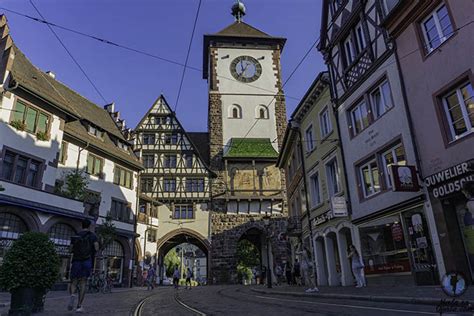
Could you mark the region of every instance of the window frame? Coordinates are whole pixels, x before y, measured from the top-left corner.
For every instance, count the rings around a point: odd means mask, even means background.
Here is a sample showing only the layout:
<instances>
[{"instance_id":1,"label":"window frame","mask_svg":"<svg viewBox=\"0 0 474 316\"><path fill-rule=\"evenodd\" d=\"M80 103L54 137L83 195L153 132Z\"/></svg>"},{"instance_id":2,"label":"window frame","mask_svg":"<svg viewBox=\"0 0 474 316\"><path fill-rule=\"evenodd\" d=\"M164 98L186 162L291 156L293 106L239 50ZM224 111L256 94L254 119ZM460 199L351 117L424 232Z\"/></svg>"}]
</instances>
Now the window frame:
<instances>
[{"instance_id":1,"label":"window frame","mask_svg":"<svg viewBox=\"0 0 474 316\"><path fill-rule=\"evenodd\" d=\"M163 168L177 168L177 165L178 161L177 154L164 154L163 157ZM173 159L168 159L170 158L175 158Z\"/></svg>"},{"instance_id":2,"label":"window frame","mask_svg":"<svg viewBox=\"0 0 474 316\"><path fill-rule=\"evenodd\" d=\"M322 138L326 138L328 136L333 132L333 128L330 115L329 112L329 107L327 106L321 110L319 114L320 122L320 128L321 136ZM325 125L327 125L327 131L324 129Z\"/></svg>"},{"instance_id":3,"label":"window frame","mask_svg":"<svg viewBox=\"0 0 474 316\"><path fill-rule=\"evenodd\" d=\"M338 159L334 156L326 161L325 164L326 178L328 190L328 195L329 199L330 199L335 196L336 196L342 192L341 178L340 176ZM333 192L334 183L331 181L335 180L331 178L329 173L331 164L335 166L335 173L334 171L337 190L338 191Z\"/></svg>"},{"instance_id":4,"label":"window frame","mask_svg":"<svg viewBox=\"0 0 474 316\"><path fill-rule=\"evenodd\" d=\"M2 157L0 165L0 180L31 188L41 189L45 166L45 160L14 149L3 145L3 151L1 157ZM10 178L4 178L3 176L5 165L5 158L7 154L13 155L13 161L11 167L11 173ZM19 182L15 181L18 161L21 158L27 161L26 164L24 174ZM30 170L31 171L30 164L37 164L38 168L35 180L31 186L27 182Z\"/></svg>"},{"instance_id":5,"label":"window frame","mask_svg":"<svg viewBox=\"0 0 474 316\"><path fill-rule=\"evenodd\" d=\"M395 107L391 85L388 79L385 77L381 81L372 88L368 94L368 96L370 103L370 111L372 122L375 121L384 115L393 108ZM376 92L380 93L381 99L383 106L384 110L382 114L377 115L376 106L374 99L374 95ZM389 92L389 99L391 106L387 108L386 105L386 98L383 91L383 87L385 84L388 86ZM369 119L369 125L371 124Z\"/></svg>"},{"instance_id":6,"label":"window frame","mask_svg":"<svg viewBox=\"0 0 474 316\"><path fill-rule=\"evenodd\" d=\"M320 178L319 171L314 171L316 172L311 173L309 177L310 179L311 202L312 209L313 208L315 208L323 203L323 193L322 191ZM314 178L317 178L317 187L316 189ZM318 199L316 200L315 198L317 195Z\"/></svg>"},{"instance_id":7,"label":"window frame","mask_svg":"<svg viewBox=\"0 0 474 316\"><path fill-rule=\"evenodd\" d=\"M61 146L59 152L58 163L64 165L65 165L68 157L68 149L69 143L63 140L61 143Z\"/></svg>"},{"instance_id":8,"label":"window frame","mask_svg":"<svg viewBox=\"0 0 474 316\"><path fill-rule=\"evenodd\" d=\"M229 108L228 113L228 118L231 119L242 119L243 115L242 108L240 105L236 104L232 104ZM238 112L236 113L233 112L236 111ZM236 114L238 115L236 116L235 114Z\"/></svg>"},{"instance_id":9,"label":"window frame","mask_svg":"<svg viewBox=\"0 0 474 316\"><path fill-rule=\"evenodd\" d=\"M155 154L153 153L144 153L142 156L142 160L144 168L154 168L155 164ZM150 159L151 156L151 166L149 165ZM145 160L145 155L148 158L146 159Z\"/></svg>"},{"instance_id":10,"label":"window frame","mask_svg":"<svg viewBox=\"0 0 474 316\"><path fill-rule=\"evenodd\" d=\"M142 136L142 141L143 145L155 145L156 143L156 134L154 133L143 133ZM148 141L146 143L145 141L145 137L147 136ZM150 138L154 141L151 143L149 142Z\"/></svg>"},{"instance_id":11,"label":"window frame","mask_svg":"<svg viewBox=\"0 0 474 316\"><path fill-rule=\"evenodd\" d=\"M422 34L423 40L422 46L426 56L429 55L440 47L450 38L456 33L456 28L449 9L448 5L443 1L432 9L419 23L420 30ZM435 47L431 47L429 42L426 28L425 23L431 18L433 18L437 34L437 38L439 39L439 45ZM439 21L438 12L443 6L445 6L451 27L453 31L448 35L443 34L441 26Z\"/></svg>"},{"instance_id":12,"label":"window frame","mask_svg":"<svg viewBox=\"0 0 474 316\"><path fill-rule=\"evenodd\" d=\"M308 154L313 152L315 150L316 146L314 136L315 132L314 134L313 124L310 124L305 130L306 153ZM311 139L307 139L309 138L308 135L309 135Z\"/></svg>"},{"instance_id":13,"label":"window frame","mask_svg":"<svg viewBox=\"0 0 474 316\"><path fill-rule=\"evenodd\" d=\"M389 153L391 153L394 160L394 164L392 165L397 165L399 164L398 157L394 154L396 150L397 149L401 147L403 149L403 153L405 161L405 165L407 165L407 159L405 147L401 141L399 141L394 144L390 145L389 147L382 151L379 154L382 167L384 186L385 189L391 189L392 187L390 171L387 165L386 156Z\"/></svg>"},{"instance_id":14,"label":"window frame","mask_svg":"<svg viewBox=\"0 0 474 316\"><path fill-rule=\"evenodd\" d=\"M105 160L101 157L92 153L88 152L87 159L86 169L86 173L90 175L91 176L95 176L100 178L101 179L105 178L104 177L104 173L103 172ZM97 173L95 169L96 165L96 161L100 161L100 171L98 172ZM92 172L90 172L89 167L89 159L91 158L93 159L92 168L93 168Z\"/></svg>"},{"instance_id":15,"label":"window frame","mask_svg":"<svg viewBox=\"0 0 474 316\"><path fill-rule=\"evenodd\" d=\"M173 219L184 220L190 220L195 219L195 213L196 213L195 209L194 204L176 204L174 207L172 217ZM192 217L189 217L190 212L189 211L191 210ZM185 215L183 219L182 215L184 211ZM182 208L186 208L183 210ZM179 216L175 215L179 214ZM179 209L179 210L176 209L180 208Z\"/></svg>"},{"instance_id":16,"label":"window frame","mask_svg":"<svg viewBox=\"0 0 474 316\"><path fill-rule=\"evenodd\" d=\"M150 177L144 176L146 177L140 177L140 191L144 193L152 193L154 188L154 177ZM144 186L147 189L145 190L143 190ZM150 188L149 186L151 185L151 190L148 190ZM145 182L145 185L144 184Z\"/></svg>"},{"instance_id":17,"label":"window frame","mask_svg":"<svg viewBox=\"0 0 474 316\"><path fill-rule=\"evenodd\" d=\"M374 155L364 162L357 167L359 176L358 175L359 183L359 184L362 188L361 193L362 193L362 197L364 200L372 197L382 192L382 181L380 173L380 166L376 155ZM372 176L373 174L371 165L374 162L377 167L378 171L378 176L379 190L377 191L374 190L371 194L367 194L366 190L365 181L363 170L367 165L370 176L371 187L375 187L375 182Z\"/></svg>"},{"instance_id":18,"label":"window frame","mask_svg":"<svg viewBox=\"0 0 474 316\"><path fill-rule=\"evenodd\" d=\"M125 223L129 223L133 220L130 218L133 213L130 202L125 201L112 197L111 200L110 213L109 213L112 219L113 220ZM115 203L115 206L119 205L121 206L119 211L117 214L117 207L113 208Z\"/></svg>"},{"instance_id":19,"label":"window frame","mask_svg":"<svg viewBox=\"0 0 474 316\"><path fill-rule=\"evenodd\" d=\"M472 79L470 74L468 78L464 77L464 80L460 80L454 85L447 89L440 95L441 103L442 107L443 119L447 126L447 138L448 144L452 143L465 138L470 135L474 133L474 124L470 123L469 115L466 108L466 104L461 91L462 87L470 85L472 90L474 91L474 87ZM447 97L455 92L456 98L461 110L463 120L466 126L466 130L463 134L456 135L453 126L453 122L450 116L449 111L449 107L447 101Z\"/></svg>"},{"instance_id":20,"label":"window frame","mask_svg":"<svg viewBox=\"0 0 474 316\"><path fill-rule=\"evenodd\" d=\"M372 122L371 119L371 111L370 111L368 106L367 101L365 98L365 94L364 93L364 97L360 99L348 110L349 114L350 122L350 127L351 133L353 137L363 132L366 128L370 126ZM364 104L367 115L367 124L365 127L363 123L364 122L362 114L361 117L361 121L362 123L361 128L358 132L356 129L356 126L353 113L358 109L360 109L363 104Z\"/></svg>"},{"instance_id":21,"label":"window frame","mask_svg":"<svg viewBox=\"0 0 474 316\"><path fill-rule=\"evenodd\" d=\"M177 189L177 181L175 177L167 177L163 178L163 192L168 193L175 193ZM167 188L170 184L172 188L173 186L174 188L175 189L171 190L168 188ZM167 182L167 181L170 181L168 185Z\"/></svg>"},{"instance_id":22,"label":"window frame","mask_svg":"<svg viewBox=\"0 0 474 316\"><path fill-rule=\"evenodd\" d=\"M185 183L185 190L186 192L195 193L200 193L205 192L205 179L203 178L186 178Z\"/></svg>"},{"instance_id":23,"label":"window frame","mask_svg":"<svg viewBox=\"0 0 474 316\"><path fill-rule=\"evenodd\" d=\"M120 186L133 190L133 172L130 170L116 164L115 163L114 170L114 179L113 183ZM127 182L127 174L128 175L129 182L130 181L128 186ZM124 177L122 185L122 171ZM117 179L117 173L118 175L118 182Z\"/></svg>"}]
</instances>

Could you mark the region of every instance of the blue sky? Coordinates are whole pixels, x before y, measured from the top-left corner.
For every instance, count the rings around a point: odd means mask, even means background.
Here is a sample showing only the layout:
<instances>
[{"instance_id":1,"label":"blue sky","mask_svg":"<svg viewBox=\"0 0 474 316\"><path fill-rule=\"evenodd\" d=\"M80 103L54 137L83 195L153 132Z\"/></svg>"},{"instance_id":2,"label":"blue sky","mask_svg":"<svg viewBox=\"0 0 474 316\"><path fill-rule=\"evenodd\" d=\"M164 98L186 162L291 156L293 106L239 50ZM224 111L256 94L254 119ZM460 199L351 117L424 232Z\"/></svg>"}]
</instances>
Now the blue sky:
<instances>
[{"instance_id":1,"label":"blue sky","mask_svg":"<svg viewBox=\"0 0 474 316\"><path fill-rule=\"evenodd\" d=\"M199 0L32 0L47 20L57 24L169 59L184 63ZM137 54L62 30L55 30L108 101L114 102L128 126L133 128L158 96L163 93L174 109L183 67ZM246 22L271 35L288 38L282 57L283 80L287 78L309 48L319 35L322 1L306 0L243 0L247 8ZM54 72L57 79L99 105L104 105L103 101L61 46L46 25L6 12L13 40L35 65L45 71L50 70ZM187 69L176 115L188 131L205 131L207 127L207 83L198 71ZM217 32L233 22L230 9L235 0L203 0L188 63L192 67L202 68L203 35ZM294 98L301 98L318 73L325 69L322 56L314 49L284 89L287 96L287 113L291 113L298 103ZM28 0L3 0L0 6L32 16L39 17Z\"/></svg>"}]
</instances>

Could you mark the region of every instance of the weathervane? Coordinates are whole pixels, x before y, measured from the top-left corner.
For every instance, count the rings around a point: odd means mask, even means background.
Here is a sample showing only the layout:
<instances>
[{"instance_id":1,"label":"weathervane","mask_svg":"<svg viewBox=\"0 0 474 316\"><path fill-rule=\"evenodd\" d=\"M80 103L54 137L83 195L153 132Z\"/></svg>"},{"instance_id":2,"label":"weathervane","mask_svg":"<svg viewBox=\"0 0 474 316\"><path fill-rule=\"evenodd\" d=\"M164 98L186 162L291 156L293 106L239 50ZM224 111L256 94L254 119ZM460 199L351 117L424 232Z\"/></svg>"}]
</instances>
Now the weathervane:
<instances>
[{"instance_id":1,"label":"weathervane","mask_svg":"<svg viewBox=\"0 0 474 316\"><path fill-rule=\"evenodd\" d=\"M232 7L232 14L235 18L237 22L241 22L243 17L246 13L246 9L244 4L239 0L237 0L235 4Z\"/></svg>"}]
</instances>

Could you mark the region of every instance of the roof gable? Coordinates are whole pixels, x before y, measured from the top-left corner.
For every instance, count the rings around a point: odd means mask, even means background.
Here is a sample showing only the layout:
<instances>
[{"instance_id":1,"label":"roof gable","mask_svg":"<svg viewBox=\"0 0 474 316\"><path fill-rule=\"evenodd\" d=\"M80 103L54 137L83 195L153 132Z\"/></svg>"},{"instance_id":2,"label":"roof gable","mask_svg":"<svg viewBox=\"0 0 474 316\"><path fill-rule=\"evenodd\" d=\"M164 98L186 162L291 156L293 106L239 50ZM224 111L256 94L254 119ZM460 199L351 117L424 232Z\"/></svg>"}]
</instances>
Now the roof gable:
<instances>
[{"instance_id":1,"label":"roof gable","mask_svg":"<svg viewBox=\"0 0 474 316\"><path fill-rule=\"evenodd\" d=\"M240 37L238 36L247 37L254 37L271 38L271 36L264 32L246 23L237 21L226 27L220 31L214 34L214 35L225 36L231 36Z\"/></svg>"}]
</instances>

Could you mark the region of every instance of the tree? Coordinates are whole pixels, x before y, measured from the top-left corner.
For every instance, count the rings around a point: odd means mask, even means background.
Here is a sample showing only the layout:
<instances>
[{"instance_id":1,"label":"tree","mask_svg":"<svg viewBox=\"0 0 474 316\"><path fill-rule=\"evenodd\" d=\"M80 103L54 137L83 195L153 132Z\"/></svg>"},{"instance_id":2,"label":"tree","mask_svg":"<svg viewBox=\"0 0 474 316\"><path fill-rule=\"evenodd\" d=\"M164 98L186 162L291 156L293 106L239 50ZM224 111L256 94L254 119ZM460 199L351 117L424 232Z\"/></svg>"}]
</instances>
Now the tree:
<instances>
[{"instance_id":1,"label":"tree","mask_svg":"<svg viewBox=\"0 0 474 316\"><path fill-rule=\"evenodd\" d=\"M87 177L84 175L84 171L80 170L76 170L68 172L63 174L63 181L58 182L56 186L56 192L71 199L84 200L86 196L86 190L88 183Z\"/></svg>"},{"instance_id":2,"label":"tree","mask_svg":"<svg viewBox=\"0 0 474 316\"><path fill-rule=\"evenodd\" d=\"M177 248L173 248L166 254L164 259L164 263L166 267L166 275L169 276L173 275L174 269L175 267L180 265L180 259L178 255L175 250Z\"/></svg>"},{"instance_id":3,"label":"tree","mask_svg":"<svg viewBox=\"0 0 474 316\"><path fill-rule=\"evenodd\" d=\"M117 232L114 223L112 222L112 218L109 212L104 219L106 220L102 220L102 225L98 227L97 228L96 230L99 238L100 244L100 249L101 251L105 249L112 241L116 239Z\"/></svg>"},{"instance_id":4,"label":"tree","mask_svg":"<svg viewBox=\"0 0 474 316\"><path fill-rule=\"evenodd\" d=\"M238 264L244 267L254 267L259 265L260 263L260 253L257 247L252 243L246 239L244 239L238 242L237 253Z\"/></svg>"}]
</instances>

